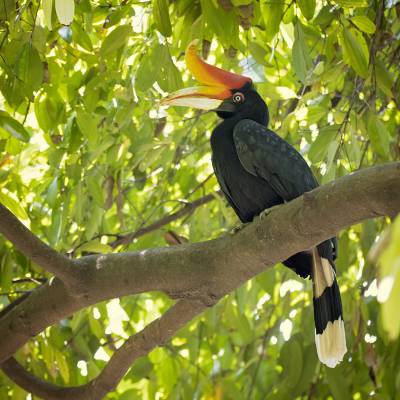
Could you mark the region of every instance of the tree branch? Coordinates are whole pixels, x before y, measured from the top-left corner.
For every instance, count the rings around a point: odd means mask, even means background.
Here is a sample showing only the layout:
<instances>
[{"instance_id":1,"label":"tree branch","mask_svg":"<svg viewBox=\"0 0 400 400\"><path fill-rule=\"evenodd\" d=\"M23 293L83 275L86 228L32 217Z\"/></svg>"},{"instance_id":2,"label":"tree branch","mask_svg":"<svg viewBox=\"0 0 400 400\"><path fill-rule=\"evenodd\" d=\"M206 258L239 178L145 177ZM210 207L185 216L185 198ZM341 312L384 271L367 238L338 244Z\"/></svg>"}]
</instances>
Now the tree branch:
<instances>
[{"instance_id":1,"label":"tree branch","mask_svg":"<svg viewBox=\"0 0 400 400\"><path fill-rule=\"evenodd\" d=\"M194 300L179 300L161 317L152 322L141 331L127 340L113 355L109 362L96 378L84 385L75 387L62 387L51 384L29 373L13 358L6 361L2 364L3 372L12 380L27 391L46 400L71 400L101 400L106 394L114 389L136 359L147 354L156 347L164 344L183 326L203 310L204 306L201 302Z\"/></svg>"},{"instance_id":2,"label":"tree branch","mask_svg":"<svg viewBox=\"0 0 400 400\"><path fill-rule=\"evenodd\" d=\"M55 275L67 284L73 285L79 282L78 271L74 268L74 262L47 245L36 236L27 228L2 204L0 204L0 232L20 251L27 257L36 263L45 270Z\"/></svg>"},{"instance_id":3,"label":"tree branch","mask_svg":"<svg viewBox=\"0 0 400 400\"><path fill-rule=\"evenodd\" d=\"M127 244L131 243L133 240L159 229L164 226L184 216L193 212L197 208L215 199L217 195L221 195L220 190L214 194L209 194L194 201L186 204L180 209L177 211L168 215L149 225L141 228L133 232L123 235L121 235L115 240L109 244L113 249L120 245Z\"/></svg>"},{"instance_id":4,"label":"tree branch","mask_svg":"<svg viewBox=\"0 0 400 400\"><path fill-rule=\"evenodd\" d=\"M131 350L115 354L117 363L105 368L103 372L111 386L124 374L124 368L117 370L117 364L125 365L139 355L141 350L152 343L153 347L167 339L189 319L244 282L274 264L301 250L307 249L334 235L341 229L369 218L400 213L400 162L358 171L320 187L284 205L272 208L266 217L251 224L236 234L205 242L135 252L84 257L74 261L83 272L80 293L67 287L57 278L32 291L26 298L3 315L0 319L0 363L11 357L14 352L31 338L47 327L83 308L101 301L126 295L154 290L164 291L172 297L184 300L153 325L148 325L136 339L132 338L123 347ZM146 342L148 332L158 332L157 324L169 331L168 335L151 336L150 342ZM187 311L174 312L180 305L188 307ZM78 390L71 398L81 395ZM175 322L176 328L170 328ZM137 345L141 341L146 345Z\"/></svg>"}]
</instances>

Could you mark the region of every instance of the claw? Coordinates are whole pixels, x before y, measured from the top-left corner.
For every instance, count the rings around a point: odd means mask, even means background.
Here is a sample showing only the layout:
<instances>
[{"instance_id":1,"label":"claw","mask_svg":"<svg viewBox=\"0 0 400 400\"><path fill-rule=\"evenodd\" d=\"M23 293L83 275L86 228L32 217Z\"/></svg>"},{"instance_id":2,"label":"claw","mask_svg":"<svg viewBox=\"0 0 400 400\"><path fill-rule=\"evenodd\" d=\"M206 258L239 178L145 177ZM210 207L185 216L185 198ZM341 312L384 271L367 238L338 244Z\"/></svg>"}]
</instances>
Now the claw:
<instances>
[{"instance_id":1,"label":"claw","mask_svg":"<svg viewBox=\"0 0 400 400\"><path fill-rule=\"evenodd\" d=\"M246 227L249 223L243 223L231 229L230 234L233 235L237 234L240 231Z\"/></svg>"},{"instance_id":2,"label":"claw","mask_svg":"<svg viewBox=\"0 0 400 400\"><path fill-rule=\"evenodd\" d=\"M280 206L280 204L279 204L272 207L268 208L261 212L258 216L259 220L262 220L266 218L275 208ZM257 218L256 216L255 218Z\"/></svg>"}]
</instances>

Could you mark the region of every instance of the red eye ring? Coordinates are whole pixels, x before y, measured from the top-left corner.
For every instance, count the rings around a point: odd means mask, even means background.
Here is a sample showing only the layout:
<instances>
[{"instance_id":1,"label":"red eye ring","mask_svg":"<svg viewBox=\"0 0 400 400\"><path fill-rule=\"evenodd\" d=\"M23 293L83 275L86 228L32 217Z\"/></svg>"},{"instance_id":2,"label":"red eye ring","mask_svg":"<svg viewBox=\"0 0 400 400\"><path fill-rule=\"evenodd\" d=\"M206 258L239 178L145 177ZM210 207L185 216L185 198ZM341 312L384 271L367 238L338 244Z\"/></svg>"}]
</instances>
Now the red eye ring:
<instances>
[{"instance_id":1,"label":"red eye ring","mask_svg":"<svg viewBox=\"0 0 400 400\"><path fill-rule=\"evenodd\" d=\"M232 101L235 103L239 103L243 102L245 98L243 94L244 93L239 92L235 92L237 93L234 93L232 97Z\"/></svg>"}]
</instances>

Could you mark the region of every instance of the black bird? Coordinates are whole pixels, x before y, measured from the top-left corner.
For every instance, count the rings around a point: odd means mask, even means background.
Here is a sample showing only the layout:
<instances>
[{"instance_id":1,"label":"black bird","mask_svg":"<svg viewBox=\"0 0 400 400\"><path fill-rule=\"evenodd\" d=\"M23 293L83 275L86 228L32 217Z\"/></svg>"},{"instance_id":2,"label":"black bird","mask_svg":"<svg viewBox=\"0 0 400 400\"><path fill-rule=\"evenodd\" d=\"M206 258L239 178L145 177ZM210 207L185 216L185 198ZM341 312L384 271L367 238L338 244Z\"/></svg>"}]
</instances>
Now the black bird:
<instances>
[{"instance_id":1,"label":"black bird","mask_svg":"<svg viewBox=\"0 0 400 400\"><path fill-rule=\"evenodd\" d=\"M188 106L215 111L223 121L212 131L211 142L213 168L221 188L229 203L243 223L250 222L268 208L291 200L317 187L318 183L307 163L296 149L267 127L269 120L268 107L255 89L250 78L229 72L208 64L199 58L196 50L197 40L189 45L185 55L186 64L194 76L203 86L179 90L163 100L163 104L170 105ZM340 294L337 282L334 260L336 253L336 241L333 237L310 250L301 252L291 257L283 263L304 278L311 276L313 281L315 333L317 353L321 362L332 368L342 361L344 355L347 351Z\"/></svg>"}]
</instances>

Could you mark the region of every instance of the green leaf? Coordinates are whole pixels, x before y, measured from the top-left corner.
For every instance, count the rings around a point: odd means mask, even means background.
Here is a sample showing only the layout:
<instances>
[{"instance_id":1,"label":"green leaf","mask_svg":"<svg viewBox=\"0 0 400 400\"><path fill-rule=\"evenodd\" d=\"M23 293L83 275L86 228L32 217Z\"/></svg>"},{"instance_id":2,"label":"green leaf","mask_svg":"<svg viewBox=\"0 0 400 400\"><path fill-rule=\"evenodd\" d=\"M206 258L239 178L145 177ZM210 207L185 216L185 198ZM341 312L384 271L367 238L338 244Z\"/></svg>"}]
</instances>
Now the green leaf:
<instances>
[{"instance_id":1,"label":"green leaf","mask_svg":"<svg viewBox=\"0 0 400 400\"><path fill-rule=\"evenodd\" d=\"M331 125L333 126L328 126L321 129L315 141L312 143L308 152L308 156L311 162L314 163L320 162L324 160L326 156L329 149L330 144L334 141L336 136L337 136L339 127L336 125Z\"/></svg>"},{"instance_id":2,"label":"green leaf","mask_svg":"<svg viewBox=\"0 0 400 400\"><path fill-rule=\"evenodd\" d=\"M13 263L14 265L10 252L6 252L3 256L1 260L0 271L1 271L0 278L0 285L2 289L2 291L8 291L11 287L12 283L13 271Z\"/></svg>"},{"instance_id":3,"label":"green leaf","mask_svg":"<svg viewBox=\"0 0 400 400\"><path fill-rule=\"evenodd\" d=\"M53 347L56 362L57 362L58 369L62 378L64 381L64 383L69 383L70 377L69 366L67 361L63 353L58 350L54 348Z\"/></svg>"},{"instance_id":4,"label":"green leaf","mask_svg":"<svg viewBox=\"0 0 400 400\"><path fill-rule=\"evenodd\" d=\"M153 0L153 15L157 29L163 36L167 37L171 35L172 31L170 19L169 14L169 9L167 0Z\"/></svg>"},{"instance_id":5,"label":"green leaf","mask_svg":"<svg viewBox=\"0 0 400 400\"><path fill-rule=\"evenodd\" d=\"M55 8L58 19L62 25L69 25L72 21L74 16L74 12L75 6L74 0L55 0Z\"/></svg>"},{"instance_id":6,"label":"green leaf","mask_svg":"<svg viewBox=\"0 0 400 400\"><path fill-rule=\"evenodd\" d=\"M34 109L36 117L40 127L46 132L57 127L61 123L64 121L65 115L65 106L62 100L58 95L59 94L53 92L49 93L42 92L41 94L35 97L34 104L35 108Z\"/></svg>"},{"instance_id":7,"label":"green leaf","mask_svg":"<svg viewBox=\"0 0 400 400\"><path fill-rule=\"evenodd\" d=\"M105 199L104 198L104 192L100 182L99 178L96 174L92 174L94 175L89 176L87 183L88 185L90 195L91 195L96 203L99 207L103 207Z\"/></svg>"},{"instance_id":8,"label":"green leaf","mask_svg":"<svg viewBox=\"0 0 400 400\"><path fill-rule=\"evenodd\" d=\"M107 36L104 40L101 47L100 52L104 57L109 55L113 52L124 46L126 44L128 37L132 34L132 29L130 25L123 25L117 27L110 33Z\"/></svg>"},{"instance_id":9,"label":"green leaf","mask_svg":"<svg viewBox=\"0 0 400 400\"><path fill-rule=\"evenodd\" d=\"M362 15L359 15L355 16L350 19L361 31L366 33L368 34L372 34L375 32L376 28L375 24L366 16Z\"/></svg>"},{"instance_id":10,"label":"green leaf","mask_svg":"<svg viewBox=\"0 0 400 400\"><path fill-rule=\"evenodd\" d=\"M297 0L297 3L302 13L307 20L309 20L313 18L315 10L316 2L315 0Z\"/></svg>"},{"instance_id":11,"label":"green leaf","mask_svg":"<svg viewBox=\"0 0 400 400\"><path fill-rule=\"evenodd\" d=\"M23 125L13 118L6 112L0 110L0 130L3 130L17 139L24 142L29 142L30 138L29 134L26 130Z\"/></svg>"},{"instance_id":12,"label":"green leaf","mask_svg":"<svg viewBox=\"0 0 400 400\"><path fill-rule=\"evenodd\" d=\"M269 41L278 33L280 25L283 15L284 11L285 1L283 0L270 1L266 0L261 0L260 3L261 14L262 14L264 21L265 29L265 33Z\"/></svg>"},{"instance_id":13,"label":"green leaf","mask_svg":"<svg viewBox=\"0 0 400 400\"><path fill-rule=\"evenodd\" d=\"M350 65L355 71L359 75L365 79L368 75L368 68L369 52L365 40L362 36L352 32L351 30L344 28L339 36L340 41L343 51L343 58L346 64Z\"/></svg>"},{"instance_id":14,"label":"green leaf","mask_svg":"<svg viewBox=\"0 0 400 400\"><path fill-rule=\"evenodd\" d=\"M28 42L24 44L22 48L18 57L15 69L17 77L26 85L28 91L27 95L30 96L33 91L38 89L41 85L43 80L43 64L41 60L38 52L32 44Z\"/></svg>"},{"instance_id":15,"label":"green leaf","mask_svg":"<svg viewBox=\"0 0 400 400\"><path fill-rule=\"evenodd\" d=\"M71 25L72 31L72 37L73 41L77 43L83 48L86 50L91 51L93 50L93 48L91 40L88 34L82 28L78 23L74 21Z\"/></svg>"},{"instance_id":16,"label":"green leaf","mask_svg":"<svg viewBox=\"0 0 400 400\"><path fill-rule=\"evenodd\" d=\"M157 64L157 60L161 67L157 81L162 89L168 92L172 92L178 89L183 86L181 75L179 71L174 64L170 55L169 50L167 46L162 45L157 47L154 52L153 57L153 62Z\"/></svg>"},{"instance_id":17,"label":"green leaf","mask_svg":"<svg viewBox=\"0 0 400 400\"><path fill-rule=\"evenodd\" d=\"M144 92L150 88L154 83L156 79L155 75L156 73L156 67L153 61L152 54L147 53L143 57L136 72L135 81L135 87L139 90Z\"/></svg>"},{"instance_id":18,"label":"green leaf","mask_svg":"<svg viewBox=\"0 0 400 400\"><path fill-rule=\"evenodd\" d=\"M232 45L235 41L238 35L238 23L236 14L232 11L226 11L220 7L216 7L213 1L207 0L200 0L201 7L202 11L202 15L209 31L216 34L226 48ZM196 30L195 32L196 36L197 34ZM223 21L223 24L220 22Z\"/></svg>"},{"instance_id":19,"label":"green leaf","mask_svg":"<svg viewBox=\"0 0 400 400\"><path fill-rule=\"evenodd\" d=\"M296 74L301 82L305 83L308 73L312 65L312 59L311 61L310 51L305 40L303 30L300 23L297 23L295 27L295 40L292 49L293 67Z\"/></svg>"},{"instance_id":20,"label":"green leaf","mask_svg":"<svg viewBox=\"0 0 400 400\"><path fill-rule=\"evenodd\" d=\"M46 199L50 207L54 208L58 192L58 177L56 176L53 180L48 189Z\"/></svg>"},{"instance_id":21,"label":"green leaf","mask_svg":"<svg viewBox=\"0 0 400 400\"><path fill-rule=\"evenodd\" d=\"M78 108L76 120L79 128L83 135L88 141L90 146L94 146L98 141L97 122L93 115L82 110Z\"/></svg>"},{"instance_id":22,"label":"green leaf","mask_svg":"<svg viewBox=\"0 0 400 400\"><path fill-rule=\"evenodd\" d=\"M385 124L372 112L368 112L368 122L367 126L368 126L367 132L373 148L378 154L385 158L388 158L390 149L390 134L386 128Z\"/></svg>"},{"instance_id":23,"label":"green leaf","mask_svg":"<svg viewBox=\"0 0 400 400\"><path fill-rule=\"evenodd\" d=\"M104 334L104 330L99 320L94 318L93 313L94 312L89 312L88 316L89 318L89 324L91 332L98 338L100 339L103 338Z\"/></svg>"},{"instance_id":24,"label":"green leaf","mask_svg":"<svg viewBox=\"0 0 400 400\"><path fill-rule=\"evenodd\" d=\"M250 42L248 47L251 54L257 62L258 64L263 65L268 65L267 61L266 60L267 52L264 47L257 43L252 41L253 42Z\"/></svg>"},{"instance_id":25,"label":"green leaf","mask_svg":"<svg viewBox=\"0 0 400 400\"><path fill-rule=\"evenodd\" d=\"M112 248L109 245L101 243L100 240L96 239L88 242L82 245L79 249L81 252L102 253L108 253L112 252Z\"/></svg>"},{"instance_id":26,"label":"green leaf","mask_svg":"<svg viewBox=\"0 0 400 400\"><path fill-rule=\"evenodd\" d=\"M375 70L376 78L378 86L387 96L392 97L393 95L392 89L394 84L394 81L392 73L388 70L382 60L376 60L375 65Z\"/></svg>"},{"instance_id":27,"label":"green leaf","mask_svg":"<svg viewBox=\"0 0 400 400\"><path fill-rule=\"evenodd\" d=\"M338 366L335 368L325 368L325 371L330 389L334 399L337 400L349 399L352 398L346 378L342 371L342 366Z\"/></svg>"},{"instance_id":28,"label":"green leaf","mask_svg":"<svg viewBox=\"0 0 400 400\"><path fill-rule=\"evenodd\" d=\"M295 388L295 393L300 394L304 392L309 386L313 379L316 369L318 361L317 354L315 348L315 344L313 343L304 348L303 355L303 367L301 373L301 375Z\"/></svg>"},{"instance_id":29,"label":"green leaf","mask_svg":"<svg viewBox=\"0 0 400 400\"><path fill-rule=\"evenodd\" d=\"M150 375L153 369L154 369L154 365L152 364L147 356L138 359L133 365L130 371L127 376L133 381L131 382L136 382Z\"/></svg>"},{"instance_id":30,"label":"green leaf","mask_svg":"<svg viewBox=\"0 0 400 400\"><path fill-rule=\"evenodd\" d=\"M290 388L294 388L298 383L302 373L303 365L302 347L296 336L294 336L283 345L280 354L280 362L283 368L283 374L285 378L285 386L288 386Z\"/></svg>"}]
</instances>

